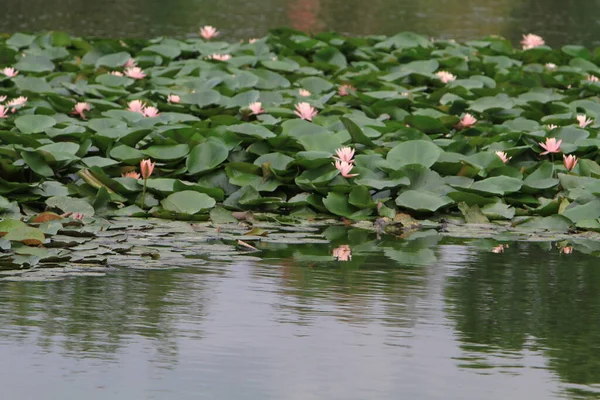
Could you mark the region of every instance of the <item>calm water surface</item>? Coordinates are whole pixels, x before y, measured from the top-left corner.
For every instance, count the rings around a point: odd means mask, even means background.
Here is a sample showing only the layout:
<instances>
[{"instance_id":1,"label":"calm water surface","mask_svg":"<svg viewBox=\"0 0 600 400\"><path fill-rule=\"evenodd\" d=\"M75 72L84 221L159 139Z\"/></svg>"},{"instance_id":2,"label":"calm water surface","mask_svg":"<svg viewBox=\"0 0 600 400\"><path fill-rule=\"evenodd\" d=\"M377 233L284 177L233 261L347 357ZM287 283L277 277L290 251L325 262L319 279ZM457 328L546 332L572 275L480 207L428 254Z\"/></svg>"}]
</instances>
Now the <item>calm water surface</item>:
<instances>
[{"instance_id":1,"label":"calm water surface","mask_svg":"<svg viewBox=\"0 0 600 400\"><path fill-rule=\"evenodd\" d=\"M597 258L576 253L566 257L547 244L512 244L504 254L495 254L479 242L457 243L429 235L413 241L376 241L365 232L337 233L333 245L272 245L263 252L264 261L229 264L208 263L185 269L150 271L119 270L104 277L83 277L45 283L0 282L0 384L4 398L14 400L38 398L137 400L142 399L540 399L559 398L588 399L600 397L600 271ZM351 263L331 262L332 247L347 242L354 250Z\"/></svg>"},{"instance_id":2,"label":"calm water surface","mask_svg":"<svg viewBox=\"0 0 600 400\"><path fill-rule=\"evenodd\" d=\"M167 0L140 0L132 1L110 0L3 0L0 32L55 30L65 30L77 35L137 37L152 37L166 35L183 37L198 30L199 26L206 24L218 26L226 39L240 39L263 35L272 27L291 26L301 30L314 32L332 30L348 34L391 34L406 30L437 37L464 39L480 38L490 34L500 34L518 43L522 33L534 32L544 36L549 44L556 46L567 43L600 46L600 0L335 0Z\"/></svg>"}]
</instances>

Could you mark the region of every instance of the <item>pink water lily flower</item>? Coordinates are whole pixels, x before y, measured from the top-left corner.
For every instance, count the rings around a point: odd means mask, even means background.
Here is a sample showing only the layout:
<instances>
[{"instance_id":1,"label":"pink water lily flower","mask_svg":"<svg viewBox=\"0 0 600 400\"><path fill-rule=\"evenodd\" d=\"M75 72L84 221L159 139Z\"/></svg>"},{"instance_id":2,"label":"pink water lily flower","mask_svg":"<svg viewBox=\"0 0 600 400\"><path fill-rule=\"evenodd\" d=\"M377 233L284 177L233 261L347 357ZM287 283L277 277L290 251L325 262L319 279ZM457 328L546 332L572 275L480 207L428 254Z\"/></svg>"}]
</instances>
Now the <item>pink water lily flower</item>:
<instances>
[{"instance_id":1,"label":"pink water lily flower","mask_svg":"<svg viewBox=\"0 0 600 400\"><path fill-rule=\"evenodd\" d=\"M7 67L2 70L2 73L9 78L16 77L14 76L18 75L19 71L11 67Z\"/></svg>"},{"instance_id":2,"label":"pink water lily flower","mask_svg":"<svg viewBox=\"0 0 600 400\"><path fill-rule=\"evenodd\" d=\"M553 70L557 68L557 65L553 63L549 63L545 64L545 67L551 70Z\"/></svg>"},{"instance_id":3,"label":"pink water lily flower","mask_svg":"<svg viewBox=\"0 0 600 400\"><path fill-rule=\"evenodd\" d=\"M128 103L128 107L127 110L129 111L136 112L144 115L144 111L146 107L145 103L144 103L140 100L133 100Z\"/></svg>"},{"instance_id":4,"label":"pink water lily flower","mask_svg":"<svg viewBox=\"0 0 600 400\"><path fill-rule=\"evenodd\" d=\"M572 155L567 156L563 154L563 159L565 168L569 171L571 171L577 164L578 160L576 156Z\"/></svg>"},{"instance_id":5,"label":"pink water lily flower","mask_svg":"<svg viewBox=\"0 0 600 400\"><path fill-rule=\"evenodd\" d=\"M560 253L565 254L571 254L573 250L572 246L565 246L560 249Z\"/></svg>"},{"instance_id":6,"label":"pink water lily flower","mask_svg":"<svg viewBox=\"0 0 600 400\"><path fill-rule=\"evenodd\" d=\"M351 261L352 258L351 249L349 245L342 245L332 250L332 255L334 259L334 260L348 262L346 261Z\"/></svg>"},{"instance_id":7,"label":"pink water lily flower","mask_svg":"<svg viewBox=\"0 0 600 400\"><path fill-rule=\"evenodd\" d=\"M124 76L123 73L122 73L118 71L111 71L109 74L117 76L121 76L122 77Z\"/></svg>"},{"instance_id":8,"label":"pink water lily flower","mask_svg":"<svg viewBox=\"0 0 600 400\"><path fill-rule=\"evenodd\" d=\"M248 108L251 110L252 114L257 115L264 113L265 113L265 111L262 107L262 103L260 102L254 102L249 104Z\"/></svg>"},{"instance_id":9,"label":"pink water lily flower","mask_svg":"<svg viewBox=\"0 0 600 400\"><path fill-rule=\"evenodd\" d=\"M155 162L153 162L149 159L145 159L140 162L140 168L143 179L148 179L152 174L155 166Z\"/></svg>"},{"instance_id":10,"label":"pink water lily flower","mask_svg":"<svg viewBox=\"0 0 600 400\"><path fill-rule=\"evenodd\" d=\"M458 129L466 129L472 127L477 121L477 119L470 114L466 113L455 127Z\"/></svg>"},{"instance_id":11,"label":"pink water lily flower","mask_svg":"<svg viewBox=\"0 0 600 400\"><path fill-rule=\"evenodd\" d=\"M143 111L143 115L146 117L155 117L160 116L159 109L153 106L146 106Z\"/></svg>"},{"instance_id":12,"label":"pink water lily flower","mask_svg":"<svg viewBox=\"0 0 600 400\"><path fill-rule=\"evenodd\" d=\"M349 147L343 147L336 150L337 157L334 156L333 158L339 161L345 162L350 164L354 163L353 157L354 157L355 150Z\"/></svg>"},{"instance_id":13,"label":"pink water lily flower","mask_svg":"<svg viewBox=\"0 0 600 400\"><path fill-rule=\"evenodd\" d=\"M136 59L131 58L130 57L124 65L124 68L129 68L138 66L135 60Z\"/></svg>"},{"instance_id":14,"label":"pink water lily flower","mask_svg":"<svg viewBox=\"0 0 600 400\"><path fill-rule=\"evenodd\" d=\"M170 103L180 103L180 99L181 100L179 95L171 94L169 94L167 100Z\"/></svg>"},{"instance_id":15,"label":"pink water lily flower","mask_svg":"<svg viewBox=\"0 0 600 400\"><path fill-rule=\"evenodd\" d=\"M257 38L251 38L250 40L249 38L249 43L252 44L256 43L258 40Z\"/></svg>"},{"instance_id":16,"label":"pink water lily flower","mask_svg":"<svg viewBox=\"0 0 600 400\"><path fill-rule=\"evenodd\" d=\"M200 30L200 34L204 39L209 40L219 35L219 33L215 27L207 25L207 26L202 27Z\"/></svg>"},{"instance_id":17,"label":"pink water lily flower","mask_svg":"<svg viewBox=\"0 0 600 400\"><path fill-rule=\"evenodd\" d=\"M587 75L586 78L587 81L594 82L598 82L599 80L599 78L594 75Z\"/></svg>"},{"instance_id":18,"label":"pink water lily flower","mask_svg":"<svg viewBox=\"0 0 600 400\"><path fill-rule=\"evenodd\" d=\"M215 53L211 55L210 54L209 59L220 61L228 61L230 58L231 60L231 55L227 54L219 54Z\"/></svg>"},{"instance_id":19,"label":"pink water lily flower","mask_svg":"<svg viewBox=\"0 0 600 400\"><path fill-rule=\"evenodd\" d=\"M523 50L531 49L536 47L543 46L545 43L542 37L539 36L534 34L526 34L528 35L523 35L523 38L521 42Z\"/></svg>"},{"instance_id":20,"label":"pink water lily flower","mask_svg":"<svg viewBox=\"0 0 600 400\"><path fill-rule=\"evenodd\" d=\"M512 157L508 157L508 155L504 152L500 151L496 151L495 153L502 161L502 162L506 164Z\"/></svg>"},{"instance_id":21,"label":"pink water lily flower","mask_svg":"<svg viewBox=\"0 0 600 400\"><path fill-rule=\"evenodd\" d=\"M493 250L490 250L494 253L503 253L505 248L506 247L502 244L499 245L491 249Z\"/></svg>"},{"instance_id":22,"label":"pink water lily flower","mask_svg":"<svg viewBox=\"0 0 600 400\"><path fill-rule=\"evenodd\" d=\"M299 89L299 95L303 97L307 97L311 95L311 92L305 89Z\"/></svg>"},{"instance_id":23,"label":"pink water lily flower","mask_svg":"<svg viewBox=\"0 0 600 400\"><path fill-rule=\"evenodd\" d=\"M576 116L579 125L581 128L585 128L589 125L593 123L593 120L590 118L589 120L586 115L582 114Z\"/></svg>"},{"instance_id":24,"label":"pink water lily flower","mask_svg":"<svg viewBox=\"0 0 600 400\"><path fill-rule=\"evenodd\" d=\"M315 108L310 105L310 104L305 102L301 102L301 103L296 104L295 109L296 109L295 114L302 119L310 121L315 117L318 113Z\"/></svg>"},{"instance_id":25,"label":"pink water lily flower","mask_svg":"<svg viewBox=\"0 0 600 400\"><path fill-rule=\"evenodd\" d=\"M84 217L84 214L82 213L76 212L71 215L72 220L73 219L76 220L83 221Z\"/></svg>"},{"instance_id":26,"label":"pink water lily flower","mask_svg":"<svg viewBox=\"0 0 600 400\"><path fill-rule=\"evenodd\" d=\"M438 71L436 74L439 79L444 83L447 83L456 80L456 76L449 72L445 71Z\"/></svg>"},{"instance_id":27,"label":"pink water lily flower","mask_svg":"<svg viewBox=\"0 0 600 400\"><path fill-rule=\"evenodd\" d=\"M134 171L132 171L122 174L122 177L124 177L136 179L140 179L140 174Z\"/></svg>"},{"instance_id":28,"label":"pink water lily flower","mask_svg":"<svg viewBox=\"0 0 600 400\"><path fill-rule=\"evenodd\" d=\"M349 90L356 91L356 88L348 84L344 84L338 87L338 95L341 96L346 96L349 94Z\"/></svg>"},{"instance_id":29,"label":"pink water lily flower","mask_svg":"<svg viewBox=\"0 0 600 400\"><path fill-rule=\"evenodd\" d=\"M559 126L552 124L548 124L550 125L547 125L548 130L553 130L558 128Z\"/></svg>"},{"instance_id":30,"label":"pink water lily flower","mask_svg":"<svg viewBox=\"0 0 600 400\"><path fill-rule=\"evenodd\" d=\"M4 96L0 96L0 102L4 102L7 98L7 97L5 94Z\"/></svg>"},{"instance_id":31,"label":"pink water lily flower","mask_svg":"<svg viewBox=\"0 0 600 400\"><path fill-rule=\"evenodd\" d=\"M560 146L562 142L562 140L555 140L557 139L553 137L551 138L546 138L546 142L545 143L539 142L539 144L542 148L546 150L546 151L541 153L541 155L544 155L550 153L558 153L562 150L560 150Z\"/></svg>"},{"instance_id":32,"label":"pink water lily flower","mask_svg":"<svg viewBox=\"0 0 600 400\"><path fill-rule=\"evenodd\" d=\"M352 170L353 166L352 164L344 161L341 161L337 160L336 162L335 160L335 165L336 169L338 169L343 177L348 178L358 176L358 174L350 174L351 169Z\"/></svg>"},{"instance_id":33,"label":"pink water lily flower","mask_svg":"<svg viewBox=\"0 0 600 400\"><path fill-rule=\"evenodd\" d=\"M6 118L8 117L7 114L9 110L9 109L2 105L0 105L0 118Z\"/></svg>"},{"instance_id":34,"label":"pink water lily flower","mask_svg":"<svg viewBox=\"0 0 600 400\"><path fill-rule=\"evenodd\" d=\"M16 107L22 107L27 103L28 99L27 97L21 96L20 97L13 99L6 103L6 106L12 108L12 112L16 112Z\"/></svg>"},{"instance_id":35,"label":"pink water lily flower","mask_svg":"<svg viewBox=\"0 0 600 400\"><path fill-rule=\"evenodd\" d=\"M129 77L133 79L137 79L140 80L146 77L146 73L139 67L130 67L125 69L124 74Z\"/></svg>"},{"instance_id":36,"label":"pink water lily flower","mask_svg":"<svg viewBox=\"0 0 600 400\"><path fill-rule=\"evenodd\" d=\"M78 102L74 107L72 114L79 115L82 119L86 119L86 117L84 113L86 111L90 111L91 107L89 103L85 102Z\"/></svg>"}]
</instances>

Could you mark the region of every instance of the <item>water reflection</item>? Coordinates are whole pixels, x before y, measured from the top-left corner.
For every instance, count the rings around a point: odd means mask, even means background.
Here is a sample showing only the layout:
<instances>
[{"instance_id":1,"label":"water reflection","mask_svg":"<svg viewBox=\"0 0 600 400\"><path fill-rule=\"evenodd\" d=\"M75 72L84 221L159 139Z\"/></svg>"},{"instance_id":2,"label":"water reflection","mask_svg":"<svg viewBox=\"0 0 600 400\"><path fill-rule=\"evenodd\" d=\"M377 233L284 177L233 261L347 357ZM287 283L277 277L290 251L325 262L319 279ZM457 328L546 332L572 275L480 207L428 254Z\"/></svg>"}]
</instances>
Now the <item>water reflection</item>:
<instances>
[{"instance_id":1,"label":"water reflection","mask_svg":"<svg viewBox=\"0 0 600 400\"><path fill-rule=\"evenodd\" d=\"M513 244L501 254L491 253L491 247L444 240L435 232L419 232L404 240L387 237L380 241L370 232L333 227L325 231L330 245L268 245L262 253L264 263L200 264L197 268L157 271L119 271L102 278L82 277L53 283L0 282L0 357L12 362L0 364L0 382L7 397L16 400L43 396L50 389L71 398L104 399L291 398L393 399L400 393L409 398L503 399L524 392L527 398L594 397L594 385L600 382L597 339L600 333L600 283L595 258L576 253L566 256L547 245ZM334 261L332 251L345 245L352 249L352 259L345 262Z\"/></svg>"},{"instance_id":2,"label":"water reflection","mask_svg":"<svg viewBox=\"0 0 600 400\"><path fill-rule=\"evenodd\" d=\"M492 34L500 34L517 43L523 33L534 32L544 36L550 45L573 44L598 45L600 28L596 14L600 1L554 0L374 0L367 2L356 0L263 0L251 2L240 0L215 1L205 0L142 0L127 2L113 0L93 1L67 0L29 0L25 2L11 1L2 4L5 17L0 22L0 32L55 30L65 30L77 35L143 37L152 37L164 35L183 37L197 31L200 25L209 24L218 26L227 39L244 39L266 34L268 29L285 26L309 32L336 31L348 34L390 34L408 30L431 36L464 40L478 38Z\"/></svg>"}]
</instances>

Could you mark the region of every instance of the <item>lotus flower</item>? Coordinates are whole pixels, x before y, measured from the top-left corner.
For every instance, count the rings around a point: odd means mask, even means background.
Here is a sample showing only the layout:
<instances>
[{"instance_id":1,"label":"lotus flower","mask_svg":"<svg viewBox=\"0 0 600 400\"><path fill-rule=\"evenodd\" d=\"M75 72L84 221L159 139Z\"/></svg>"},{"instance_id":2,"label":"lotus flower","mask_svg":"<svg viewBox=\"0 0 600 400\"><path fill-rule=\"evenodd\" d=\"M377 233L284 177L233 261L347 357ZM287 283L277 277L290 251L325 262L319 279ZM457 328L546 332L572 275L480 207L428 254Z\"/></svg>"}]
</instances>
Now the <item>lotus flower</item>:
<instances>
[{"instance_id":1,"label":"lotus flower","mask_svg":"<svg viewBox=\"0 0 600 400\"><path fill-rule=\"evenodd\" d=\"M549 63L545 64L545 67L549 69L553 70L557 68L556 64L552 63Z\"/></svg>"},{"instance_id":2,"label":"lotus flower","mask_svg":"<svg viewBox=\"0 0 600 400\"><path fill-rule=\"evenodd\" d=\"M221 54L213 53L209 58L213 60L222 61L228 61L230 58L231 60L231 55L227 54Z\"/></svg>"},{"instance_id":3,"label":"lotus flower","mask_svg":"<svg viewBox=\"0 0 600 400\"><path fill-rule=\"evenodd\" d=\"M262 109L262 103L260 102L254 102L249 104L248 108L251 110L252 114L257 115L264 113L266 112L264 111L266 110Z\"/></svg>"},{"instance_id":4,"label":"lotus flower","mask_svg":"<svg viewBox=\"0 0 600 400\"><path fill-rule=\"evenodd\" d=\"M318 113L315 108L310 105L310 104L305 102L301 102L301 103L296 104L295 108L296 108L295 114L302 119L310 121L312 121L312 118L316 116Z\"/></svg>"},{"instance_id":5,"label":"lotus flower","mask_svg":"<svg viewBox=\"0 0 600 400\"><path fill-rule=\"evenodd\" d=\"M587 81L592 82L598 82L599 80L599 78L593 75L587 75L586 78Z\"/></svg>"},{"instance_id":6,"label":"lotus flower","mask_svg":"<svg viewBox=\"0 0 600 400\"><path fill-rule=\"evenodd\" d=\"M470 114L466 113L455 127L458 129L466 129L472 127L477 121L477 119Z\"/></svg>"},{"instance_id":7,"label":"lotus flower","mask_svg":"<svg viewBox=\"0 0 600 400\"><path fill-rule=\"evenodd\" d=\"M521 42L523 50L531 49L536 47L543 46L545 43L542 37L539 36L534 34L526 34L528 35L523 35L523 38Z\"/></svg>"},{"instance_id":8,"label":"lotus flower","mask_svg":"<svg viewBox=\"0 0 600 400\"><path fill-rule=\"evenodd\" d=\"M349 94L349 90L355 91L356 89L356 88L348 84L344 84L338 87L338 95L341 96L346 96Z\"/></svg>"},{"instance_id":9,"label":"lotus flower","mask_svg":"<svg viewBox=\"0 0 600 400\"><path fill-rule=\"evenodd\" d=\"M545 143L539 142L539 144L542 148L546 150L546 151L541 153L541 155L544 155L550 153L558 153L562 150L560 150L560 146L562 142L562 140L555 140L557 139L553 137L551 138L546 138L546 142Z\"/></svg>"},{"instance_id":10,"label":"lotus flower","mask_svg":"<svg viewBox=\"0 0 600 400\"><path fill-rule=\"evenodd\" d=\"M337 169L338 169L343 177L348 178L356 176L358 176L358 174L350 174L351 169L352 170L353 166L352 164L344 161L339 161L338 159L335 163L336 170Z\"/></svg>"},{"instance_id":11,"label":"lotus flower","mask_svg":"<svg viewBox=\"0 0 600 400\"><path fill-rule=\"evenodd\" d=\"M84 112L85 111L90 111L91 107L89 103L85 102L78 102L74 107L72 114L79 115L82 119L86 119Z\"/></svg>"},{"instance_id":12,"label":"lotus flower","mask_svg":"<svg viewBox=\"0 0 600 400\"><path fill-rule=\"evenodd\" d=\"M548 124L550 125L547 125L548 130L553 130L558 128L558 126L553 124Z\"/></svg>"},{"instance_id":13,"label":"lotus flower","mask_svg":"<svg viewBox=\"0 0 600 400\"><path fill-rule=\"evenodd\" d=\"M109 74L117 76L121 76L122 77L124 76L123 73L122 73L118 71L111 71Z\"/></svg>"},{"instance_id":14,"label":"lotus flower","mask_svg":"<svg viewBox=\"0 0 600 400\"><path fill-rule=\"evenodd\" d=\"M138 66L135 60L136 59L131 58L130 57L124 65L124 68L129 68Z\"/></svg>"},{"instance_id":15,"label":"lotus flower","mask_svg":"<svg viewBox=\"0 0 600 400\"><path fill-rule=\"evenodd\" d=\"M0 118L8 118L7 113L9 109L2 105L0 105Z\"/></svg>"},{"instance_id":16,"label":"lotus flower","mask_svg":"<svg viewBox=\"0 0 600 400\"><path fill-rule=\"evenodd\" d=\"M570 171L576 166L578 161L576 156L572 155L567 156L563 154L563 159L565 168L569 171Z\"/></svg>"},{"instance_id":17,"label":"lotus flower","mask_svg":"<svg viewBox=\"0 0 600 400\"><path fill-rule=\"evenodd\" d=\"M355 150L349 147L343 147L336 150L337 157L334 156L333 158L339 161L345 162L350 164L354 163L353 157L354 157Z\"/></svg>"},{"instance_id":18,"label":"lotus flower","mask_svg":"<svg viewBox=\"0 0 600 400\"><path fill-rule=\"evenodd\" d=\"M352 260L351 249L349 245L342 245L334 249L332 253L334 260L347 262L348 261Z\"/></svg>"},{"instance_id":19,"label":"lotus flower","mask_svg":"<svg viewBox=\"0 0 600 400\"><path fill-rule=\"evenodd\" d=\"M140 162L140 166L141 174L144 180L148 179L152 174L155 166L155 162L153 162L149 159L145 159Z\"/></svg>"},{"instance_id":20,"label":"lotus flower","mask_svg":"<svg viewBox=\"0 0 600 400\"><path fill-rule=\"evenodd\" d=\"M505 248L503 244L501 244L493 248L492 249L491 251L494 253L503 253Z\"/></svg>"},{"instance_id":21,"label":"lotus flower","mask_svg":"<svg viewBox=\"0 0 600 400\"><path fill-rule=\"evenodd\" d=\"M179 95L171 94L169 94L167 100L170 103L180 103L180 99L181 100Z\"/></svg>"},{"instance_id":22,"label":"lotus flower","mask_svg":"<svg viewBox=\"0 0 600 400\"><path fill-rule=\"evenodd\" d=\"M560 249L560 253L565 254L571 254L573 250L572 246L565 246Z\"/></svg>"},{"instance_id":23,"label":"lotus flower","mask_svg":"<svg viewBox=\"0 0 600 400\"><path fill-rule=\"evenodd\" d=\"M140 100L133 100L128 103L128 107L127 110L130 111L139 113L144 115L144 111L146 107L145 103L144 103Z\"/></svg>"},{"instance_id":24,"label":"lotus flower","mask_svg":"<svg viewBox=\"0 0 600 400\"><path fill-rule=\"evenodd\" d=\"M2 70L2 73L9 78L12 78L18 75L19 71L11 67L7 67Z\"/></svg>"},{"instance_id":25,"label":"lotus flower","mask_svg":"<svg viewBox=\"0 0 600 400\"><path fill-rule=\"evenodd\" d=\"M129 77L133 79L137 79L140 80L146 77L145 73L141 68L137 67L130 67L125 69L124 74Z\"/></svg>"},{"instance_id":26,"label":"lotus flower","mask_svg":"<svg viewBox=\"0 0 600 400\"><path fill-rule=\"evenodd\" d=\"M500 151L496 151L495 153L502 161L502 162L506 164L512 157L508 157L508 155L504 152Z\"/></svg>"},{"instance_id":27,"label":"lotus flower","mask_svg":"<svg viewBox=\"0 0 600 400\"><path fill-rule=\"evenodd\" d=\"M593 123L593 121L592 119L588 119L586 115L582 114L576 116L579 125L581 128L585 128L589 125Z\"/></svg>"},{"instance_id":28,"label":"lotus flower","mask_svg":"<svg viewBox=\"0 0 600 400\"><path fill-rule=\"evenodd\" d=\"M146 106L143 111L143 115L146 117L156 117L160 115L158 108L151 106Z\"/></svg>"},{"instance_id":29,"label":"lotus flower","mask_svg":"<svg viewBox=\"0 0 600 400\"><path fill-rule=\"evenodd\" d=\"M440 71L436 73L437 77L444 83L447 83L455 80L456 78L456 76L449 72L445 71Z\"/></svg>"},{"instance_id":30,"label":"lotus flower","mask_svg":"<svg viewBox=\"0 0 600 400\"><path fill-rule=\"evenodd\" d=\"M140 174L134 171L131 171L121 175L124 177L136 179L140 179Z\"/></svg>"},{"instance_id":31,"label":"lotus flower","mask_svg":"<svg viewBox=\"0 0 600 400\"><path fill-rule=\"evenodd\" d=\"M299 95L303 97L307 97L311 95L311 92L305 89L299 89Z\"/></svg>"},{"instance_id":32,"label":"lotus flower","mask_svg":"<svg viewBox=\"0 0 600 400\"><path fill-rule=\"evenodd\" d=\"M13 99L6 103L6 107L10 107L13 109L10 111L14 112L16 111L15 107L22 107L27 103L28 99L27 97L21 96L20 97Z\"/></svg>"},{"instance_id":33,"label":"lotus flower","mask_svg":"<svg viewBox=\"0 0 600 400\"><path fill-rule=\"evenodd\" d=\"M209 40L219 35L219 33L215 27L207 25L207 26L202 27L200 30L200 34L204 39Z\"/></svg>"}]
</instances>

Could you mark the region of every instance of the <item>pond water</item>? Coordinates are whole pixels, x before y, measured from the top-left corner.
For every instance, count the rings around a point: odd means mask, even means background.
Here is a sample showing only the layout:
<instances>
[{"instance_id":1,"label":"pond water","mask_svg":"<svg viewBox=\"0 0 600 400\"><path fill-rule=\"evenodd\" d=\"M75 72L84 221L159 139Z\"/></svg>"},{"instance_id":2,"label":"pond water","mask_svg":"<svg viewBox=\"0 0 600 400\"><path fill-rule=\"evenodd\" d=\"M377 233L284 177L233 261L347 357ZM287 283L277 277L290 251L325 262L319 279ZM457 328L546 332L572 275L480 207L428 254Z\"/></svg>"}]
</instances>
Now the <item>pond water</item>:
<instances>
[{"instance_id":1,"label":"pond water","mask_svg":"<svg viewBox=\"0 0 600 400\"><path fill-rule=\"evenodd\" d=\"M109 399L367 399L502 399L597 398L600 394L600 275L597 258L579 253L564 256L551 244L513 243L502 254L494 254L483 241L460 242L427 235L411 241L385 239L380 241L358 230L337 236L332 245L267 245L262 252L263 261L240 261L235 263L201 262L197 266L160 270L117 270L104 277L78 277L51 282L0 282L0 383L4 399L48 398L48 393L62 398ZM349 243L354 253L351 262L331 262L332 246Z\"/></svg>"},{"instance_id":2,"label":"pond water","mask_svg":"<svg viewBox=\"0 0 600 400\"><path fill-rule=\"evenodd\" d=\"M164 35L181 37L196 32L201 25L210 24L219 27L225 39L244 39L265 34L269 28L288 26L307 31L332 30L349 34L391 34L407 30L438 37L462 39L480 38L490 34L500 34L518 43L523 33L534 32L545 37L549 45L580 44L595 46L600 44L600 18L597 12L600 0L372 0L367 2L360 0L263 0L257 1L235 0L218 1L210 0L139 0L135 1L103 0L29 0L2 2L3 17L0 21L0 32L64 30L77 35L90 35L106 37L152 37Z\"/></svg>"}]
</instances>

